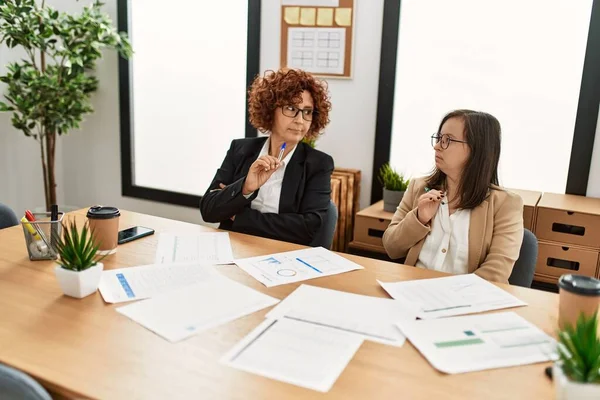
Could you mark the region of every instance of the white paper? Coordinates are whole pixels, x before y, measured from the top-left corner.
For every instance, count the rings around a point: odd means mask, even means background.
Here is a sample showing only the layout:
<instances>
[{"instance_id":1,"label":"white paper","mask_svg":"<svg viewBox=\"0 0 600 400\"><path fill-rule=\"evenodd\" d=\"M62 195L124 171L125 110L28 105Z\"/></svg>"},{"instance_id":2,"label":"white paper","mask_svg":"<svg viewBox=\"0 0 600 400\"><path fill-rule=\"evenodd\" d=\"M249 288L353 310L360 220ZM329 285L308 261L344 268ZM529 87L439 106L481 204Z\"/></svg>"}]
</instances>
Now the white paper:
<instances>
[{"instance_id":1,"label":"white paper","mask_svg":"<svg viewBox=\"0 0 600 400\"><path fill-rule=\"evenodd\" d=\"M131 304L117 309L117 311L171 342L179 341L204 330L214 327L276 304L279 300L261 293L221 276L212 279L186 286L176 290L161 294L150 299Z\"/></svg>"},{"instance_id":2,"label":"white paper","mask_svg":"<svg viewBox=\"0 0 600 400\"><path fill-rule=\"evenodd\" d=\"M420 319L428 319L467 314L499 309L523 306L527 304L498 287L474 274L465 274L446 277L389 283L378 281L391 297L414 309Z\"/></svg>"},{"instance_id":3,"label":"white paper","mask_svg":"<svg viewBox=\"0 0 600 400\"><path fill-rule=\"evenodd\" d=\"M398 325L410 341L437 370L450 374L460 373L543 362L556 359L556 341L538 328L513 312L488 314L416 321L402 321Z\"/></svg>"},{"instance_id":4,"label":"white paper","mask_svg":"<svg viewBox=\"0 0 600 400\"><path fill-rule=\"evenodd\" d=\"M284 317L299 321L306 321L360 335L365 339L380 343L399 346L405 343L405 337L395 324L404 319L414 320L416 316L403 307L401 303L391 299L360 295L306 285L302 285L268 313L266 317L274 319Z\"/></svg>"},{"instance_id":5,"label":"white paper","mask_svg":"<svg viewBox=\"0 0 600 400\"><path fill-rule=\"evenodd\" d=\"M288 252L236 260L235 264L259 281L268 287L307 280L320 277L333 275L359 269L363 269L363 267L321 247Z\"/></svg>"},{"instance_id":6,"label":"white paper","mask_svg":"<svg viewBox=\"0 0 600 400\"><path fill-rule=\"evenodd\" d=\"M345 52L345 28L295 28L288 28L288 37L287 60L288 67L302 69L309 72L316 73L344 74Z\"/></svg>"},{"instance_id":7,"label":"white paper","mask_svg":"<svg viewBox=\"0 0 600 400\"><path fill-rule=\"evenodd\" d=\"M339 7L339 0L282 0L282 5L287 6L303 6L324 7Z\"/></svg>"},{"instance_id":8,"label":"white paper","mask_svg":"<svg viewBox=\"0 0 600 400\"><path fill-rule=\"evenodd\" d=\"M276 320L267 319L253 331L243 339L229 352L222 358L220 362L235 368L292 384L322 392L328 392L346 366L350 361L360 346L363 340L361 336L322 326L283 318Z\"/></svg>"},{"instance_id":9,"label":"white paper","mask_svg":"<svg viewBox=\"0 0 600 400\"><path fill-rule=\"evenodd\" d=\"M229 264L233 262L233 256L228 232L207 232L191 235L177 235L168 233L164 233L160 235L155 261L156 264L175 263L188 263Z\"/></svg>"},{"instance_id":10,"label":"white paper","mask_svg":"<svg viewBox=\"0 0 600 400\"><path fill-rule=\"evenodd\" d=\"M100 292L106 303L116 303L149 298L158 294L184 286L209 279L220 275L212 266L193 264L181 264L175 265L169 264L149 265L103 271L99 287Z\"/></svg>"}]
</instances>

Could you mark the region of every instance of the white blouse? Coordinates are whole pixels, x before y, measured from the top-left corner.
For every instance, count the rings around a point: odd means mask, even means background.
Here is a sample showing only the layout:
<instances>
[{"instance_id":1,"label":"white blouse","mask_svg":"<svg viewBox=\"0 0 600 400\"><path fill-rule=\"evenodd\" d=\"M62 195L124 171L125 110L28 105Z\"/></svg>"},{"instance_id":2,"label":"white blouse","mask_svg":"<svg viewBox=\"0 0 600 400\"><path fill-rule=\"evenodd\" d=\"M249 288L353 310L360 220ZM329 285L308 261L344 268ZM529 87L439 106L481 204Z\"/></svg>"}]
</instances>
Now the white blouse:
<instances>
[{"instance_id":1,"label":"white blouse","mask_svg":"<svg viewBox=\"0 0 600 400\"><path fill-rule=\"evenodd\" d=\"M447 203L441 204L431 224L431 230L425 240L418 259L416 266L423 268L454 274L464 274L468 273L468 252L469 244L468 242L471 210L457 210L451 215L449 215L449 208Z\"/></svg>"},{"instance_id":2,"label":"white blouse","mask_svg":"<svg viewBox=\"0 0 600 400\"><path fill-rule=\"evenodd\" d=\"M295 146L282 161L282 166L277 170L271 176L259 190L256 198L251 203L251 208L263 213L279 213L279 206L283 179L285 174L285 170L289 161L295 152L297 146ZM265 142L257 159L265 155L269 155L270 139L269 137ZM247 197L251 197L250 193Z\"/></svg>"}]
</instances>

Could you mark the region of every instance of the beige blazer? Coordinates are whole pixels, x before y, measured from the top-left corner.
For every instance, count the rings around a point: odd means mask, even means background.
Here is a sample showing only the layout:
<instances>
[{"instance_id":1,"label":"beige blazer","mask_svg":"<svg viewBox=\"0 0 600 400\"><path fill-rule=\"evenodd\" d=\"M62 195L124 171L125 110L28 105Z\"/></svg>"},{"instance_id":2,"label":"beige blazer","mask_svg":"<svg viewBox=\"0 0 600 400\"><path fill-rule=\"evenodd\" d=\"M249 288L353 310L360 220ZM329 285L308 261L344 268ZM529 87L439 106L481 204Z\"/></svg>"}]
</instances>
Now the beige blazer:
<instances>
[{"instance_id":1,"label":"beige blazer","mask_svg":"<svg viewBox=\"0 0 600 400\"><path fill-rule=\"evenodd\" d=\"M520 196L495 186L489 190L489 196L477 207L471 210L469 233L468 266L469 273L474 273L487 280L498 282L507 283L515 262L518 258L523 237L523 203ZM407 190L391 221L383 236L383 244L389 256L393 259L405 257L405 265L416 265L424 240L431 230L429 225L422 225L417 217L416 213L419 197L425 193L425 178L418 178L411 181Z\"/></svg>"}]
</instances>

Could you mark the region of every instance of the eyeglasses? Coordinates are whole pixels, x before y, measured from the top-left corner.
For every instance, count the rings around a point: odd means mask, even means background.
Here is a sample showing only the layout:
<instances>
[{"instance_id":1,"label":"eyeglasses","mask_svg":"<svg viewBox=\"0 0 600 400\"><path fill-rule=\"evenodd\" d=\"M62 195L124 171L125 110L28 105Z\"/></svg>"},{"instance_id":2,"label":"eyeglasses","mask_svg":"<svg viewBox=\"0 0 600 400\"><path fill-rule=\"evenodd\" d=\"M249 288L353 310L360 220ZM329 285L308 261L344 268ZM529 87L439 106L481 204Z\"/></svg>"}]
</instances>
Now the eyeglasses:
<instances>
[{"instance_id":1,"label":"eyeglasses","mask_svg":"<svg viewBox=\"0 0 600 400\"><path fill-rule=\"evenodd\" d=\"M302 114L302 118L306 121L312 121L315 114L317 114L317 111L309 108L303 109L298 108L290 105L291 106L283 106L281 109L284 116L291 118L296 118L296 117L300 111Z\"/></svg>"},{"instance_id":2,"label":"eyeglasses","mask_svg":"<svg viewBox=\"0 0 600 400\"><path fill-rule=\"evenodd\" d=\"M442 149L446 149L450 146L450 142L467 143L466 141L463 141L450 138L449 135L445 134L439 135L441 134L437 133L431 136L431 143L434 148L436 144L440 143Z\"/></svg>"}]
</instances>

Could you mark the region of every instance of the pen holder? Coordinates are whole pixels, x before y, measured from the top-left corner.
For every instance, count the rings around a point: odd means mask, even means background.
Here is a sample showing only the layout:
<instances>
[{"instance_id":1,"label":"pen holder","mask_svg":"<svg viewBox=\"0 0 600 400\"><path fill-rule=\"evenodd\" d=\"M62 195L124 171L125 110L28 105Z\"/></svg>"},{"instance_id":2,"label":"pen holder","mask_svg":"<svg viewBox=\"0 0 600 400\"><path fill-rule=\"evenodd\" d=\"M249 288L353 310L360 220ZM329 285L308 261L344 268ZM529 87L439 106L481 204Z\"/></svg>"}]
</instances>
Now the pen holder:
<instances>
[{"instance_id":1,"label":"pen holder","mask_svg":"<svg viewBox=\"0 0 600 400\"><path fill-rule=\"evenodd\" d=\"M58 212L58 219L54 221L51 220L51 213L46 213L34 213L35 221L31 222L21 221L25 238L27 248L30 260L54 260L58 258L58 253L56 245L56 241L59 239L62 232L62 222L64 213Z\"/></svg>"}]
</instances>

